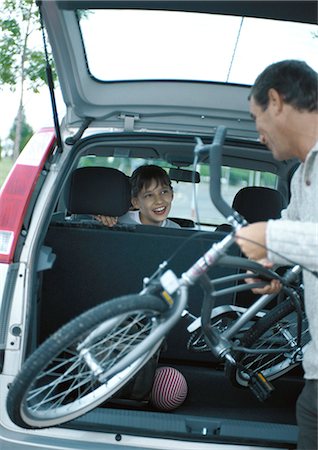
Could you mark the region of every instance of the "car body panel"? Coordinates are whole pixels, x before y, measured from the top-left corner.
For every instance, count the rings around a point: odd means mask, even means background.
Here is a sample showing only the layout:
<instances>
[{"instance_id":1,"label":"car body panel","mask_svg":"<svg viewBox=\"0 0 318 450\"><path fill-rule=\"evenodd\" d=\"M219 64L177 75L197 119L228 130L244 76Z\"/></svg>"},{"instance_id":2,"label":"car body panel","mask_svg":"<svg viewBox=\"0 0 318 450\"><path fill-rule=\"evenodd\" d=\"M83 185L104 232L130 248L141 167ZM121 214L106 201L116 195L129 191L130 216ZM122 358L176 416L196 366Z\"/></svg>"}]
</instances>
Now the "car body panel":
<instances>
[{"instance_id":1,"label":"car body panel","mask_svg":"<svg viewBox=\"0 0 318 450\"><path fill-rule=\"evenodd\" d=\"M248 2L242 2L242 8L235 2L120 2L43 1L42 12L52 48L61 88L67 111L64 121L66 127L79 127L87 120L91 121L90 126L129 131L157 131L209 133L220 124L227 126L229 135L257 139L254 125L249 113L247 99L249 90L246 86L190 81L164 80L148 80L109 82L102 82L96 79L89 73L80 29L75 12L76 8L142 8L146 9L165 8L174 10L220 12L226 10L228 14L253 15L263 17L279 17L285 19L315 23L316 19L314 2L306 2L306 8L301 7L302 2L293 2L293 8L287 7L287 2ZM108 43L104 45L106 52Z\"/></svg>"},{"instance_id":2,"label":"car body panel","mask_svg":"<svg viewBox=\"0 0 318 450\"><path fill-rule=\"evenodd\" d=\"M227 136L224 148L224 161L228 167L250 169L257 175L263 171L280 177L280 189L288 200L289 190L289 175L294 163L275 161L268 149L261 145L248 109L249 86L194 81L160 80L127 81L102 83L91 77L88 71L78 25L74 12L75 8L139 8L183 10L233 14L301 21L311 23L316 20L317 2L265 2L145 1L58 1L49 0L41 2L43 17L53 51L60 84L67 111L61 125L62 145L57 149L54 130L50 129L40 131L21 154L7 180L10 196L19 185L16 167L34 168L28 180L28 195L21 208L12 208L12 215L16 212L15 238L11 253L6 253L0 265L0 305L2 329L0 335L0 450L54 449L59 450L108 449L217 450L281 449L294 446L297 438L297 426L290 416L277 423L272 418L262 421L262 414L266 407L248 410L247 419L241 418L245 399L237 393L238 403L234 405L230 402L219 407L205 415L167 414L156 412L98 408L65 425L48 429L28 430L15 426L7 414L5 400L10 385L19 371L25 358L38 344L39 325L37 316L46 305L42 305L38 297L43 279L55 263L54 249L45 245L45 239L55 213L67 217L66 199L71 171L76 168L82 156L104 157L110 161L117 158L159 160L169 165L186 168L192 164L195 138L199 136L206 142L210 141L218 125L227 126ZM204 366L207 386L214 383L224 398L230 395L219 366L211 368ZM76 306L77 298L69 298L67 290L59 309ZM193 197L186 202L193 208ZM80 127L85 134L75 135ZM62 242L67 252L69 242ZM210 401L213 409L215 399L211 397Z\"/></svg>"}]
</instances>

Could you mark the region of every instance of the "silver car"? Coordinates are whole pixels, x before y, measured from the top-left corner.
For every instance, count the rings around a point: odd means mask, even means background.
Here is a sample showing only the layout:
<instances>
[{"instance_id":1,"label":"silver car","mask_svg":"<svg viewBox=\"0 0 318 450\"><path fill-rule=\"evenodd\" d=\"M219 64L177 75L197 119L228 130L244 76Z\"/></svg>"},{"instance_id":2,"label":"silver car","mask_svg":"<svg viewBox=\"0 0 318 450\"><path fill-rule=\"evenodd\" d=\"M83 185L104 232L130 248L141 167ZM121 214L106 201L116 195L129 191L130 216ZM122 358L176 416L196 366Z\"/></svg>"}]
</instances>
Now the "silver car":
<instances>
[{"instance_id":1,"label":"silver car","mask_svg":"<svg viewBox=\"0 0 318 450\"><path fill-rule=\"evenodd\" d=\"M105 340L95 343L94 356L86 347L107 331L115 341L117 322L104 312L116 297L128 298L143 289L155 273L167 265L178 278L207 250L226 236L232 227L210 200L210 167L207 153L193 150L208 147L220 126L226 128L219 182L222 197L249 221L276 218L289 201L289 183L298 161L276 161L266 147L261 144L248 110L248 97L251 84L265 66L279 59L302 58L315 65L317 50L317 4L310 1L257 2L171 1L64 1L46 0L39 3L46 34L45 46L50 44L66 109L65 117L60 118L52 101L55 128L42 128L32 138L15 163L0 192L0 450L44 449L184 449L293 449L297 441L295 402L303 384L300 357L289 358L285 355L277 362L258 363L258 370L268 370L270 396L259 394L248 376L211 352L201 331L202 286L191 285L186 310L153 348L135 358L127 354L127 368L115 366L116 379L104 377L102 366L110 354ZM129 177L137 166L157 164L171 175L174 198L169 218L178 225L174 228L123 224L107 227L98 221L98 216L120 216L130 209ZM230 289L217 298L210 322L222 332L256 300L250 292ZM170 406L155 403L150 394L158 368L169 368L183 380L183 397ZM209 273L212 279L242 275L238 268L216 264ZM128 334L141 329L148 317L135 321ZM149 322L150 335L159 323L155 315ZM234 244L227 252L234 258L239 257L239 250ZM248 324L235 339L237 343L255 322ZM123 351L126 336L116 346L117 355ZM253 320L260 321L267 311L259 311ZM248 356L249 370L253 370L254 357ZM267 307L275 308L275 299ZM53 382L58 377L58 390Z\"/></svg>"}]
</instances>

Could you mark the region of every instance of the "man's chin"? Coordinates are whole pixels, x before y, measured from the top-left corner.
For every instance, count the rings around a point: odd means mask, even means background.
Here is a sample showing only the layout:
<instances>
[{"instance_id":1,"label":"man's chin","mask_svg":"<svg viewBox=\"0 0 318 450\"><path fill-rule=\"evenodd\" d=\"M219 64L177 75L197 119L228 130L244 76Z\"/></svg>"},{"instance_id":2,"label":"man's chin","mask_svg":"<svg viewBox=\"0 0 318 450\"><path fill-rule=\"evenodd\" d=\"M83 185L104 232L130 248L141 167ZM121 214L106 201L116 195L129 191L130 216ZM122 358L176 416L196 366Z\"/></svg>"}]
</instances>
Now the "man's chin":
<instances>
[{"instance_id":1,"label":"man's chin","mask_svg":"<svg viewBox=\"0 0 318 450\"><path fill-rule=\"evenodd\" d=\"M279 153L272 151L272 154L275 160L279 161L283 161L287 159L283 157L285 156L279 154Z\"/></svg>"}]
</instances>

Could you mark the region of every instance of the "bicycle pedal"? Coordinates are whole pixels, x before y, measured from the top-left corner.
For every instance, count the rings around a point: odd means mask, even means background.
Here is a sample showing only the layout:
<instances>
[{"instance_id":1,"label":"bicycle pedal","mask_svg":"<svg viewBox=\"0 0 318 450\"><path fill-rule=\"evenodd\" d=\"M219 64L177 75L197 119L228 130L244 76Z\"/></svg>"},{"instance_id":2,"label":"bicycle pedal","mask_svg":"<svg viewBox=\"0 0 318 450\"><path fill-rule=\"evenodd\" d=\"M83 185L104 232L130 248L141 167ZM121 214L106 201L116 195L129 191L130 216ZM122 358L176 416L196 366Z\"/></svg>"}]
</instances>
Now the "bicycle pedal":
<instances>
[{"instance_id":1,"label":"bicycle pedal","mask_svg":"<svg viewBox=\"0 0 318 450\"><path fill-rule=\"evenodd\" d=\"M269 398L274 389L273 385L267 380L261 372L257 372L252 374L251 373L250 379L248 385L251 390L258 399L258 400L263 401Z\"/></svg>"}]
</instances>

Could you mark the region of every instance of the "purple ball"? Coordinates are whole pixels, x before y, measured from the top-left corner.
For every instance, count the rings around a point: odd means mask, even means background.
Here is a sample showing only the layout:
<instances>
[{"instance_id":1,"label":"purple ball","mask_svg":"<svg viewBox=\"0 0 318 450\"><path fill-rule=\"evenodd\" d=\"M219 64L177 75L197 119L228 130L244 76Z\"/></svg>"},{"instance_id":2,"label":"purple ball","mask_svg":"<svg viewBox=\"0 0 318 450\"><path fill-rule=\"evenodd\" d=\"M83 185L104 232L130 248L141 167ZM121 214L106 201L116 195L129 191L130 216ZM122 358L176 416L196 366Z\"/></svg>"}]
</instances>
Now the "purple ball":
<instances>
[{"instance_id":1,"label":"purple ball","mask_svg":"<svg viewBox=\"0 0 318 450\"><path fill-rule=\"evenodd\" d=\"M176 369L171 367L161 367L156 370L153 383L150 400L153 406L158 409L164 411L169 411L175 409L180 406L186 398L188 390L187 383L183 374Z\"/></svg>"}]
</instances>

